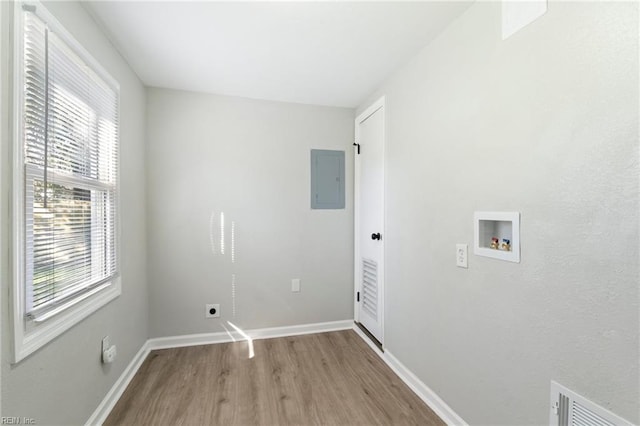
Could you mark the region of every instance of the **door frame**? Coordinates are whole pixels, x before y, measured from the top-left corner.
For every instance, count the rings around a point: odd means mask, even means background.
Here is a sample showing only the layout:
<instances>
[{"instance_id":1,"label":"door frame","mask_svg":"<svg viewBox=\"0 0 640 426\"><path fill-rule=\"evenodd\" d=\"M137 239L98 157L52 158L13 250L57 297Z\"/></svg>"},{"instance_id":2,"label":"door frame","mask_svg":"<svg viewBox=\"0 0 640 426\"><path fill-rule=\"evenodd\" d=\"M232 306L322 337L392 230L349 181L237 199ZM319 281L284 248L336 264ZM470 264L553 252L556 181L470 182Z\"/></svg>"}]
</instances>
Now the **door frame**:
<instances>
[{"instance_id":1,"label":"door frame","mask_svg":"<svg viewBox=\"0 0 640 426\"><path fill-rule=\"evenodd\" d=\"M381 242L382 246L382 273L379 277L379 289L382 294L380 307L381 315L381 329L380 342L384 348L385 301L386 297L385 286L385 280L386 246L385 242L386 218L386 206L385 202L386 180L386 130L385 107L385 96L381 96L361 113L355 118L355 143L358 144L360 140L360 124L376 112L380 110L382 117L382 144L383 160L382 173L383 189L382 187L383 223L381 232L382 236ZM357 293L362 291L361 286L360 238L360 158L358 154L359 146L354 148L354 291L353 295L354 311L354 320L359 323L360 304L357 299Z\"/></svg>"}]
</instances>

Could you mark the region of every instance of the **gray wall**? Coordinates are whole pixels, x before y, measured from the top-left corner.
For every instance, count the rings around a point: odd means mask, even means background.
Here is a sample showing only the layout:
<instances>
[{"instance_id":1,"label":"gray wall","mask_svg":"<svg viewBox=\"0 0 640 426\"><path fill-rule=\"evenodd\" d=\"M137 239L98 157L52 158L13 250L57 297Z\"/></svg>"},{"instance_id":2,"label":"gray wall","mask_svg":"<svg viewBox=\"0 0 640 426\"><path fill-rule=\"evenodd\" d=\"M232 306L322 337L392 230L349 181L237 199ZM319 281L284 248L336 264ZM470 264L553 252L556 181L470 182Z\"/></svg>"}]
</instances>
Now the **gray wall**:
<instances>
[{"instance_id":1,"label":"gray wall","mask_svg":"<svg viewBox=\"0 0 640 426\"><path fill-rule=\"evenodd\" d=\"M262 101L151 88L147 92L147 161L150 321L150 337L224 331L228 321L246 329L341 320L353 318L352 294L353 288L353 194L353 110ZM312 148L346 150L346 210L310 210L310 152ZM204 319L204 303L221 303L221 319ZM220 253L220 212L225 216L225 254ZM301 278L301 293L291 293L291 278ZM233 243L231 225L234 221Z\"/></svg>"},{"instance_id":2,"label":"gray wall","mask_svg":"<svg viewBox=\"0 0 640 426\"><path fill-rule=\"evenodd\" d=\"M10 224L7 216L10 187L10 162L7 154L11 142L7 134L2 133L2 183L0 204L3 212L1 229L3 252L0 267L2 274L2 408L4 416L25 416L34 418L37 424L81 424L86 421L147 338L147 299L146 256L144 146L145 134L145 91L139 80L99 30L79 3L53 2L45 5L61 22L94 56L121 85L121 160L122 295L26 359L15 365L11 365L8 291L10 271L7 250L10 239ZM112 365L105 367L100 363L100 350L101 338L108 333L118 348L118 357ZM3 22L2 29L2 65L6 66L7 50L4 43L9 34ZM2 102L8 102L8 94L3 85ZM2 6L11 9L13 5L3 1ZM3 130L8 117L2 116Z\"/></svg>"},{"instance_id":3,"label":"gray wall","mask_svg":"<svg viewBox=\"0 0 640 426\"><path fill-rule=\"evenodd\" d=\"M562 3L550 1L548 13L507 40L502 42L500 2L477 2L370 98L386 94L387 106L386 342L386 347L470 424L548 424L549 383L553 379L636 423L640 422L638 378L639 346L638 295L639 270L638 103L638 3ZM468 269L455 268L455 242L473 243L473 211L521 211L522 263L516 264L470 255Z\"/></svg>"}]
</instances>

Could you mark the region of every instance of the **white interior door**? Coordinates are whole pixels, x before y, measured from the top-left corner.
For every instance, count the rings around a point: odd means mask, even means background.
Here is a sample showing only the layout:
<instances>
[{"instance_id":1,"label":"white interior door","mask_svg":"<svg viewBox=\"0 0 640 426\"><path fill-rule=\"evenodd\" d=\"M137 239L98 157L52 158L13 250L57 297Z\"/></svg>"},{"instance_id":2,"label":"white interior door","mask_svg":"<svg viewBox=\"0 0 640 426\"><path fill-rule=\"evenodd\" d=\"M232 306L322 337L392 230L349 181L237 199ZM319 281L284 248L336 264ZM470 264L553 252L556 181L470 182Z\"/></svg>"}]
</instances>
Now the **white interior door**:
<instances>
[{"instance_id":1,"label":"white interior door","mask_svg":"<svg viewBox=\"0 0 640 426\"><path fill-rule=\"evenodd\" d=\"M356 135L355 170L355 263L354 268L356 296L355 314L356 320L370 332L379 342L383 344L384 272L384 128L384 99L383 97L356 119L355 127Z\"/></svg>"}]
</instances>

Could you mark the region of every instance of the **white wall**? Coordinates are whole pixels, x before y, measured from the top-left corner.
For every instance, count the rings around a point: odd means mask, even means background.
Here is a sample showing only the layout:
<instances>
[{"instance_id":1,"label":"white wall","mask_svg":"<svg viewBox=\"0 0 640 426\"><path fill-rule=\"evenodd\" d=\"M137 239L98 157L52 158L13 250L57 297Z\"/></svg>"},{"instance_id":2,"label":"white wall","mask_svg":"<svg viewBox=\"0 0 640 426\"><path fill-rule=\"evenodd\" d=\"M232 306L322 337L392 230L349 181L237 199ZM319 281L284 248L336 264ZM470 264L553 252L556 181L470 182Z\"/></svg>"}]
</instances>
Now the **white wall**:
<instances>
[{"instance_id":1,"label":"white wall","mask_svg":"<svg viewBox=\"0 0 640 426\"><path fill-rule=\"evenodd\" d=\"M638 3L566 3L550 1L548 13L507 40L502 42L500 2L477 2L370 98L386 95L387 133L386 347L470 424L548 424L549 383L554 379L635 423L640 423L638 287L639 278L638 91ZM473 211L521 211L522 263L516 264L470 255L468 270L455 267L455 242L473 244Z\"/></svg>"},{"instance_id":2,"label":"white wall","mask_svg":"<svg viewBox=\"0 0 640 426\"><path fill-rule=\"evenodd\" d=\"M26 359L15 365L11 365L8 290L10 272L6 248L10 241L10 222L3 213L1 228L3 253L0 266L2 273L2 404L3 416L22 416L34 418L37 424L81 424L85 422L147 338L147 299L146 256L144 146L145 136L145 93L142 84L96 26L79 3L52 2L45 5L60 21L94 56L120 84L121 96L121 160L122 295ZM0 205L2 212L8 212L10 185L9 136L2 132L2 182ZM101 337L108 334L118 347L118 357L114 363L105 367L100 362ZM2 21L2 67L6 66L9 31ZM3 84L2 103L8 102L9 91ZM3 2L1 6L11 10L13 4ZM0 127L4 129L8 118L4 115Z\"/></svg>"},{"instance_id":3,"label":"white wall","mask_svg":"<svg viewBox=\"0 0 640 426\"><path fill-rule=\"evenodd\" d=\"M353 217L352 174L353 110L261 101L153 88L147 90L147 160L150 322L150 337L224 331L230 321L243 329L303 324L353 318L352 296L353 288ZM311 210L309 191L310 152L311 148L346 150L346 208L339 210ZM221 319L204 319L204 303L221 303ZM220 254L220 212L225 216L225 255ZM302 292L291 293L291 278L302 279ZM232 243L231 230L233 220L235 233ZM233 264L231 257L232 244L235 252ZM212 214L216 225L210 228Z\"/></svg>"}]
</instances>

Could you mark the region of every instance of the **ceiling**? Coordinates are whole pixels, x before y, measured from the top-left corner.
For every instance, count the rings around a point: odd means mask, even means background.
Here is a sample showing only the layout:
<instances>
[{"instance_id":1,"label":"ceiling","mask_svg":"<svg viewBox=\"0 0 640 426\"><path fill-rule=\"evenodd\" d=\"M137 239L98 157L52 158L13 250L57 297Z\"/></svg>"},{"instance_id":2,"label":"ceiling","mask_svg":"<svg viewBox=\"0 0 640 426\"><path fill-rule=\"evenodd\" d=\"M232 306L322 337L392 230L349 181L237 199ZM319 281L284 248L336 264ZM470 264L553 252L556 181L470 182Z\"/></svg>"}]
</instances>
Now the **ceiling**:
<instances>
[{"instance_id":1,"label":"ceiling","mask_svg":"<svg viewBox=\"0 0 640 426\"><path fill-rule=\"evenodd\" d=\"M439 2L240 2L92 1L84 4L145 85L150 86L297 103L347 107L357 107L397 68L407 62L468 7L470 2L449 1Z\"/></svg>"}]
</instances>

